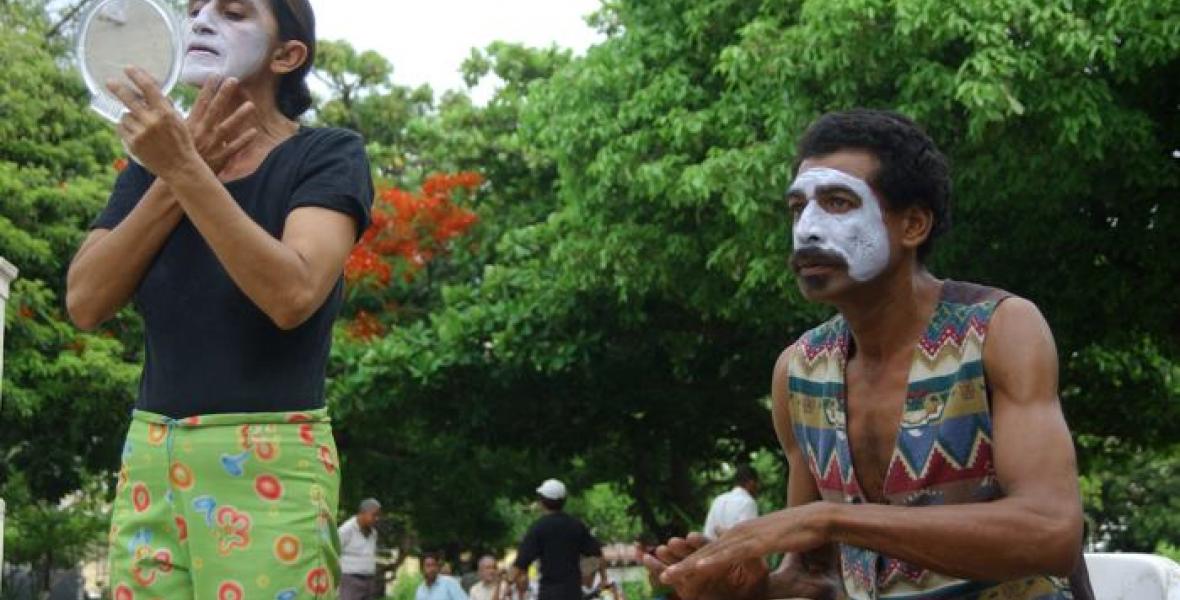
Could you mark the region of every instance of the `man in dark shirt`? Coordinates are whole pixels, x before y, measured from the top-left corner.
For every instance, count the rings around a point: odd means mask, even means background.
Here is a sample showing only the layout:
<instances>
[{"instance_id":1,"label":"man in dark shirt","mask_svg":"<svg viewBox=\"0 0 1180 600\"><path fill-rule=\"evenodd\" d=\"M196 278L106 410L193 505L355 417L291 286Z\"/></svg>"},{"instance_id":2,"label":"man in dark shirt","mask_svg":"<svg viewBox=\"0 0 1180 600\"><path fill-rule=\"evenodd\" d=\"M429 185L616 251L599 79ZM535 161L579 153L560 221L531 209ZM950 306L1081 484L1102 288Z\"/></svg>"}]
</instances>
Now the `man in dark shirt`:
<instances>
[{"instance_id":1,"label":"man in dark shirt","mask_svg":"<svg viewBox=\"0 0 1180 600\"><path fill-rule=\"evenodd\" d=\"M563 512L567 492L563 483L555 479L548 479L537 489L538 501L546 513L531 526L521 543L512 571L513 581L526 576L531 564L539 558L541 571L539 600L581 600L581 582L580 559L584 556L602 556L600 544L580 520Z\"/></svg>"}]
</instances>

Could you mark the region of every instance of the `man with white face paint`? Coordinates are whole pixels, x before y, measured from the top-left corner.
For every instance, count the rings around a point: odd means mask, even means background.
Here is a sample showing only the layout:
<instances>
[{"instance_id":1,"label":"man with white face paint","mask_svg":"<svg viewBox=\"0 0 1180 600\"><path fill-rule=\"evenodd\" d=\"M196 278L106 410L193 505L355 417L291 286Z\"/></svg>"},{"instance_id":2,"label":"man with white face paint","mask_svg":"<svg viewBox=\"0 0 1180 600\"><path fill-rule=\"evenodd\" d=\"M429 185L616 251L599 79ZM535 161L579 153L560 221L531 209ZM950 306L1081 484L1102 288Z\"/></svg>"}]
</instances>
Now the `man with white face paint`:
<instances>
[{"instance_id":1,"label":"man with white face paint","mask_svg":"<svg viewBox=\"0 0 1180 600\"><path fill-rule=\"evenodd\" d=\"M789 463L788 508L736 526L713 543L697 534L671 540L646 559L648 568L686 599L832 598L843 595L856 600L901 599L1092 599L1081 556L1082 516L1073 446L1057 397L1057 353L1047 324L1033 303L994 288L936 278L923 266L934 239L948 229L950 184L948 163L926 134L906 117L886 111L855 110L826 115L813 123L800 142L795 178L787 191L794 247L790 262L804 297L836 307L838 315L803 335L780 356L772 378L773 421ZM781 568L769 574L763 558L774 553L786 554Z\"/></svg>"},{"instance_id":2,"label":"man with white face paint","mask_svg":"<svg viewBox=\"0 0 1180 600\"><path fill-rule=\"evenodd\" d=\"M815 167L800 173L787 194L798 198L795 207L802 203L803 207L792 230L797 256L812 256L821 260L826 255L847 265L849 277L860 282L869 281L883 271L889 260L888 234L882 218L880 201L864 181L838 170L824 167ZM860 200L859 205L848 209L832 207L830 202L821 202L819 193L829 194L841 192L850 194Z\"/></svg>"}]
</instances>

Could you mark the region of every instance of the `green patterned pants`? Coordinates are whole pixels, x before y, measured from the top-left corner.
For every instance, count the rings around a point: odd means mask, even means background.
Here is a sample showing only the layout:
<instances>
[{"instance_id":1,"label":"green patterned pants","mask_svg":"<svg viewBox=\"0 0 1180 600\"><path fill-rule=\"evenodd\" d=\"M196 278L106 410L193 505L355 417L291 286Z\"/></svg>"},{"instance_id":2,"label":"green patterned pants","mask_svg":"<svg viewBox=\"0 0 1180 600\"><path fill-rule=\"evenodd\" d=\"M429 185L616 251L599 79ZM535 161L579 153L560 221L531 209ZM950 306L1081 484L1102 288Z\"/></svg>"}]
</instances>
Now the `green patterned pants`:
<instances>
[{"instance_id":1,"label":"green patterned pants","mask_svg":"<svg viewBox=\"0 0 1180 600\"><path fill-rule=\"evenodd\" d=\"M217 414L176 420L138 410L134 413L123 454L112 518L109 555L112 596L115 600L262 600L331 599L336 597L339 545L335 523L340 479L336 450L326 409L294 413Z\"/></svg>"}]
</instances>

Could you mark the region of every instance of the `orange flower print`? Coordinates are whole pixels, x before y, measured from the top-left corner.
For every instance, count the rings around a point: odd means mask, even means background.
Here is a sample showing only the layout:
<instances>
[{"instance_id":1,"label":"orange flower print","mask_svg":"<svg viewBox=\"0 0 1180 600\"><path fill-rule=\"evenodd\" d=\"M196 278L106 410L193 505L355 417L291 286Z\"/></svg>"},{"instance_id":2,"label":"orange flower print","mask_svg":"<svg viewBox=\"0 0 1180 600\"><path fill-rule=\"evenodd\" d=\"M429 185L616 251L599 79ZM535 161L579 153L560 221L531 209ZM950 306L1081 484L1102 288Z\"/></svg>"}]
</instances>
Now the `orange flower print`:
<instances>
[{"instance_id":1,"label":"orange flower print","mask_svg":"<svg viewBox=\"0 0 1180 600\"><path fill-rule=\"evenodd\" d=\"M243 425L239 431L239 445L245 450L252 450L255 456L260 460L266 462L273 461L279 454L279 437L277 425L271 424L265 425Z\"/></svg>"},{"instance_id":2,"label":"orange flower print","mask_svg":"<svg viewBox=\"0 0 1180 600\"><path fill-rule=\"evenodd\" d=\"M135 560L135 565L132 570L132 577L141 587L149 587L153 585L160 574L170 574L173 570L172 556L170 551L166 549L160 549L153 552L151 548L145 544L137 547L134 552Z\"/></svg>"},{"instance_id":3,"label":"orange flower print","mask_svg":"<svg viewBox=\"0 0 1180 600\"><path fill-rule=\"evenodd\" d=\"M158 550L155 555L156 567L159 571L166 574L172 572L173 568L173 564L171 560L172 557L170 551L166 549Z\"/></svg>"},{"instance_id":4,"label":"orange flower print","mask_svg":"<svg viewBox=\"0 0 1180 600\"><path fill-rule=\"evenodd\" d=\"M136 482L132 488L132 503L136 512L144 512L150 507L151 503L150 493L146 485L141 482Z\"/></svg>"},{"instance_id":5,"label":"orange flower print","mask_svg":"<svg viewBox=\"0 0 1180 600\"><path fill-rule=\"evenodd\" d=\"M230 580L231 581L224 581L218 586L217 600L243 600L245 596L243 587L238 582Z\"/></svg>"},{"instance_id":6,"label":"orange flower print","mask_svg":"<svg viewBox=\"0 0 1180 600\"><path fill-rule=\"evenodd\" d=\"M255 480L255 489L258 496L264 500L271 501L276 501L282 496L283 490L282 484L277 477L269 474L259 475Z\"/></svg>"},{"instance_id":7,"label":"orange flower print","mask_svg":"<svg viewBox=\"0 0 1180 600\"><path fill-rule=\"evenodd\" d=\"M335 459L331 450L328 446L322 444L319 448L319 458L325 469L330 474L334 473L336 469Z\"/></svg>"},{"instance_id":8,"label":"orange flower print","mask_svg":"<svg viewBox=\"0 0 1180 600\"><path fill-rule=\"evenodd\" d=\"M315 441L312 425L304 423L299 426L299 437L302 442L303 443L308 446L314 445Z\"/></svg>"},{"instance_id":9,"label":"orange flower print","mask_svg":"<svg viewBox=\"0 0 1180 600\"><path fill-rule=\"evenodd\" d=\"M181 490L188 490L192 488L194 481L194 476L191 468L185 464L180 462L173 462L169 470L169 474L172 485Z\"/></svg>"},{"instance_id":10,"label":"orange flower print","mask_svg":"<svg viewBox=\"0 0 1180 600\"><path fill-rule=\"evenodd\" d=\"M314 595L319 596L327 593L331 586L331 578L326 568L322 567L317 567L308 572L306 581L307 589Z\"/></svg>"},{"instance_id":11,"label":"orange flower print","mask_svg":"<svg viewBox=\"0 0 1180 600\"><path fill-rule=\"evenodd\" d=\"M175 516L175 522L178 534L178 540L183 543L187 541L188 535L187 521L182 516Z\"/></svg>"},{"instance_id":12,"label":"orange flower print","mask_svg":"<svg viewBox=\"0 0 1180 600\"><path fill-rule=\"evenodd\" d=\"M166 425L154 423L149 423L148 426L147 437L148 441L151 445L158 446L164 442L167 436L168 430Z\"/></svg>"},{"instance_id":13,"label":"orange flower print","mask_svg":"<svg viewBox=\"0 0 1180 600\"><path fill-rule=\"evenodd\" d=\"M301 544L299 540L295 535L285 534L279 536L276 540L274 547L274 554L279 561L285 564L292 564L298 561L301 551Z\"/></svg>"},{"instance_id":14,"label":"orange flower print","mask_svg":"<svg viewBox=\"0 0 1180 600\"><path fill-rule=\"evenodd\" d=\"M218 538L219 552L224 556L228 555L234 548L245 549L250 545L250 532L252 524L250 516L246 512L241 512L231 506L223 506L216 510L214 535Z\"/></svg>"}]
</instances>

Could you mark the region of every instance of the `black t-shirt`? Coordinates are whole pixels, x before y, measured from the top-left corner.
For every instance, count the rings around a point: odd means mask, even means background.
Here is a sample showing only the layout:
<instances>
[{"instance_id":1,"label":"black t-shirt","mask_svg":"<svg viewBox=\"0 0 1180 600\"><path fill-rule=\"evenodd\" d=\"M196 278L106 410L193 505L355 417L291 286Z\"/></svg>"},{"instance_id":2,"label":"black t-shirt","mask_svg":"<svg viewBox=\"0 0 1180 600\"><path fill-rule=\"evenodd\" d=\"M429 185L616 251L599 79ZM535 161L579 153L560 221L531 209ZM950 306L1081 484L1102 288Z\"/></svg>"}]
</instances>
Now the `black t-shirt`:
<instances>
[{"instance_id":1,"label":"black t-shirt","mask_svg":"<svg viewBox=\"0 0 1180 600\"><path fill-rule=\"evenodd\" d=\"M288 332L280 329L238 288L188 217L182 219L154 258L136 292L133 303L145 320L145 360L136 408L177 418L203 414L308 410L324 405L325 370L331 342L331 328L342 302L342 280L338 281L322 306L304 323ZM297 207L316 206L341 211L356 219L358 235L367 227L374 192L369 165L361 136L347 130L330 128L301 128L295 135L276 146L252 175L223 184L245 212L272 236L280 239L288 213ZM113 229L135 207L155 178L134 162L118 178L105 211L92 223L93 228Z\"/></svg>"},{"instance_id":2,"label":"black t-shirt","mask_svg":"<svg viewBox=\"0 0 1180 600\"><path fill-rule=\"evenodd\" d=\"M584 556L600 556L602 552L600 544L581 521L563 512L553 512L542 517L531 526L520 545L515 565L525 571L534 560L540 559L540 595L547 600L568 598L581 600L581 582L580 559Z\"/></svg>"}]
</instances>

